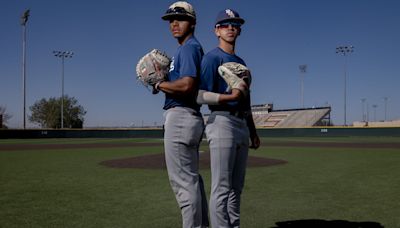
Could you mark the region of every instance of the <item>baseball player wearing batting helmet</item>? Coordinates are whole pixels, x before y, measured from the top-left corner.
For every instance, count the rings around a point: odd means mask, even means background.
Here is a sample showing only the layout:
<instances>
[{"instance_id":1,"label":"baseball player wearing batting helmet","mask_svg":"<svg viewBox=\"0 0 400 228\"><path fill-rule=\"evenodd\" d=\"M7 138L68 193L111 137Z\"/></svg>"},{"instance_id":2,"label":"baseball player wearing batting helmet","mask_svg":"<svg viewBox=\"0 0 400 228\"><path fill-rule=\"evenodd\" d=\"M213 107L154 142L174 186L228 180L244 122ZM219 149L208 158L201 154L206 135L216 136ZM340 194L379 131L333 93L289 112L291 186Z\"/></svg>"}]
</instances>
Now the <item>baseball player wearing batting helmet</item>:
<instances>
[{"instance_id":1,"label":"baseball player wearing batting helmet","mask_svg":"<svg viewBox=\"0 0 400 228\"><path fill-rule=\"evenodd\" d=\"M246 164L247 160L249 147L256 149L260 146L260 141L256 131L251 112L250 97L250 91L229 102L221 102L209 106L211 113L208 119L205 130L210 149L211 169L211 177L212 181L211 185L210 208L210 218L212 227L240 227L240 202L241 194L244 184ZM201 79L200 90L203 90L226 95L236 91L231 90L218 72L218 67L227 62L235 62L245 65L245 63L240 57L235 54L235 46L236 40L241 32L241 27L245 22L236 11L229 9L219 12L215 25L215 33L219 41L218 47L212 50L205 55L202 60L201 71Z\"/></svg>"},{"instance_id":2,"label":"baseball player wearing batting helmet","mask_svg":"<svg viewBox=\"0 0 400 228\"><path fill-rule=\"evenodd\" d=\"M172 4L168 9L161 19L169 21L169 27L173 37L177 39L179 46L172 59L170 70L167 81L162 82L155 84L155 89L165 93L164 116L165 120L164 127L164 139L165 157L170 184L172 188L181 211L182 219L182 227L208 227L208 217L207 202L205 194L203 180L199 173L199 147L202 137L204 128L204 124L202 116L200 112L200 106L196 102L196 98L200 73L201 60L203 56L203 50L201 45L194 35L194 31L196 23L196 15L192 5L183 1L179 1Z\"/></svg>"}]
</instances>

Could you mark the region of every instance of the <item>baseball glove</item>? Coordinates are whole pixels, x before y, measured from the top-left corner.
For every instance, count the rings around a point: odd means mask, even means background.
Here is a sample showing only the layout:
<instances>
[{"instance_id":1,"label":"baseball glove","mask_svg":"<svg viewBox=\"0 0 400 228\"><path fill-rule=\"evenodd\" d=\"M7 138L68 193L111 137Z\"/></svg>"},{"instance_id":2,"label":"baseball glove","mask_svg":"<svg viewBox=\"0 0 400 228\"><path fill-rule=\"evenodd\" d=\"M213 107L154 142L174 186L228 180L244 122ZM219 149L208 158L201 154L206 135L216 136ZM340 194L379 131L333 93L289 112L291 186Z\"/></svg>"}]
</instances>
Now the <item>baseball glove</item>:
<instances>
[{"instance_id":1,"label":"baseball glove","mask_svg":"<svg viewBox=\"0 0 400 228\"><path fill-rule=\"evenodd\" d=\"M168 75L171 61L171 58L161 51L156 49L154 49L142 57L138 62L136 67L137 79L142 82L143 85L147 87L150 86L154 87L158 83L166 80Z\"/></svg>"},{"instance_id":2,"label":"baseball glove","mask_svg":"<svg viewBox=\"0 0 400 228\"><path fill-rule=\"evenodd\" d=\"M227 62L218 67L218 71L220 75L225 81L231 89L238 89L244 93L244 95L248 93L251 82L251 74L248 68L245 66L239 63L233 62Z\"/></svg>"}]
</instances>

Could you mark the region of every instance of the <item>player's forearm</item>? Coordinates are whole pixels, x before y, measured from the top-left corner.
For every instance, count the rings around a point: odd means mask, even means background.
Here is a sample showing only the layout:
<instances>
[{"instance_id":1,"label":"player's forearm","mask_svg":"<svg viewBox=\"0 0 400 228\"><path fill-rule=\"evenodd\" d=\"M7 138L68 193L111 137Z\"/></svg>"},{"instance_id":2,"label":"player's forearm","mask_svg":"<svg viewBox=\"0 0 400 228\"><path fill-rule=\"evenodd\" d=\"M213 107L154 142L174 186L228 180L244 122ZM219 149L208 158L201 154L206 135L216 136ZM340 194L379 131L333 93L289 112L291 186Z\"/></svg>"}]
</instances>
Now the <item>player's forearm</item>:
<instances>
[{"instance_id":1,"label":"player's forearm","mask_svg":"<svg viewBox=\"0 0 400 228\"><path fill-rule=\"evenodd\" d=\"M211 92L204 90L199 90L197 98L197 103L200 104L216 105L221 104L227 103L231 101L236 101L240 99L242 94L239 90L235 89L233 91L232 89L232 94L223 94Z\"/></svg>"},{"instance_id":2,"label":"player's forearm","mask_svg":"<svg viewBox=\"0 0 400 228\"><path fill-rule=\"evenodd\" d=\"M221 96L219 98L219 102L222 103L227 103L233 101L237 101L241 99L242 95L241 91L237 89L233 89L231 94L221 94Z\"/></svg>"},{"instance_id":3,"label":"player's forearm","mask_svg":"<svg viewBox=\"0 0 400 228\"><path fill-rule=\"evenodd\" d=\"M187 95L193 93L195 87L195 83L193 79L191 78L181 78L181 79L174 81L171 82L167 81L162 82L158 84L156 89L173 95Z\"/></svg>"},{"instance_id":4,"label":"player's forearm","mask_svg":"<svg viewBox=\"0 0 400 228\"><path fill-rule=\"evenodd\" d=\"M246 116L246 122L249 129L250 137L255 137L253 136L257 135L255 124L253 118L251 111L252 110L247 111L249 112Z\"/></svg>"}]
</instances>

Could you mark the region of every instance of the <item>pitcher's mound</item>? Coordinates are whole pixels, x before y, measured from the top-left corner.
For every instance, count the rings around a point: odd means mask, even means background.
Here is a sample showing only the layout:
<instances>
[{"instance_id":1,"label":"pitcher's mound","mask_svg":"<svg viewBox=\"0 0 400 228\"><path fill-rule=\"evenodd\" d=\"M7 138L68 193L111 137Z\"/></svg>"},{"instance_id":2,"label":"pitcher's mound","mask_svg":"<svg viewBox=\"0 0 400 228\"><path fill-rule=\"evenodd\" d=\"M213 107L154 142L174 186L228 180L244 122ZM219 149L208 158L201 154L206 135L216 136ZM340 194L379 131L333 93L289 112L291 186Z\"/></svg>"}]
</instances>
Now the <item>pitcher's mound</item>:
<instances>
[{"instance_id":1,"label":"pitcher's mound","mask_svg":"<svg viewBox=\"0 0 400 228\"><path fill-rule=\"evenodd\" d=\"M166 167L165 160L163 152L162 154L155 154L149 155L139 156L128 158L109 160L103 161L99 164L109 167L116 168L130 168L153 169L165 169ZM273 159L253 156L252 156L248 156L247 167L263 167L284 164L288 162L284 160ZM210 168L210 157L209 152L200 152L200 168L203 169Z\"/></svg>"}]
</instances>

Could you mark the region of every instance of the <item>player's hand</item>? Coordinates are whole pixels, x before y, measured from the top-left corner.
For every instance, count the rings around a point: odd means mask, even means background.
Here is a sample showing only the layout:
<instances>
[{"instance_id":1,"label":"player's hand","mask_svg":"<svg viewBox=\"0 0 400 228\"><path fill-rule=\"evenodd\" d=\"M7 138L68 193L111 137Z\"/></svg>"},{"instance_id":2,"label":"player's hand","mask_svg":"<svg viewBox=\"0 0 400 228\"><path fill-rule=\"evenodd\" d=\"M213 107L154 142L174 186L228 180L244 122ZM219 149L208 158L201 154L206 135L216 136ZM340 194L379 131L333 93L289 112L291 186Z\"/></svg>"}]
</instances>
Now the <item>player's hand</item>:
<instances>
[{"instance_id":1,"label":"player's hand","mask_svg":"<svg viewBox=\"0 0 400 228\"><path fill-rule=\"evenodd\" d=\"M243 95L244 95L242 91L238 89L232 89L231 93L233 101L234 100L240 100Z\"/></svg>"},{"instance_id":2,"label":"player's hand","mask_svg":"<svg viewBox=\"0 0 400 228\"><path fill-rule=\"evenodd\" d=\"M159 92L159 90L158 90L153 87L152 90L152 94L158 94Z\"/></svg>"},{"instance_id":3,"label":"player's hand","mask_svg":"<svg viewBox=\"0 0 400 228\"><path fill-rule=\"evenodd\" d=\"M152 85L152 94L158 94L160 92L159 85L160 85L162 81L158 82L157 83Z\"/></svg>"},{"instance_id":4,"label":"player's hand","mask_svg":"<svg viewBox=\"0 0 400 228\"><path fill-rule=\"evenodd\" d=\"M261 143L260 140L259 136L256 133L254 136L250 138L251 140L251 144L249 148L254 149L255 149L255 150L259 148Z\"/></svg>"}]
</instances>

